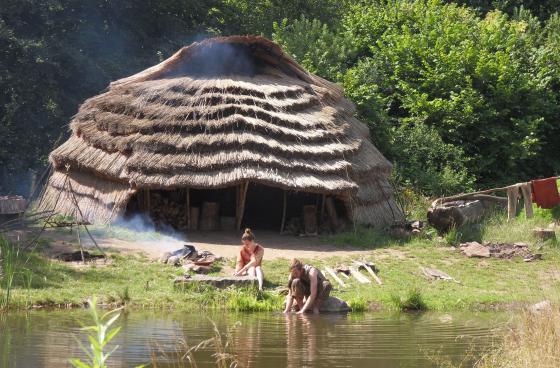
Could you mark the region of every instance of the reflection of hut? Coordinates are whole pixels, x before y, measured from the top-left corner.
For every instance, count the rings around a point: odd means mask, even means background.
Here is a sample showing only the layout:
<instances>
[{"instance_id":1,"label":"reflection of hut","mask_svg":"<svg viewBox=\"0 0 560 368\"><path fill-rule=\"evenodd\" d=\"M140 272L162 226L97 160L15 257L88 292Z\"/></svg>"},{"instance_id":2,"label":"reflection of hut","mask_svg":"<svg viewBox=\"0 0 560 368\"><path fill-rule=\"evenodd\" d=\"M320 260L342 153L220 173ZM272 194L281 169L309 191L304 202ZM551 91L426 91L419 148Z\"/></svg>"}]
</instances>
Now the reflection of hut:
<instances>
[{"instance_id":1,"label":"reflection of hut","mask_svg":"<svg viewBox=\"0 0 560 368\"><path fill-rule=\"evenodd\" d=\"M335 222L337 217L361 224L382 226L401 218L402 214L395 204L388 180L392 166L370 142L368 128L353 117L354 107L344 96L339 86L307 72L270 40L252 36L235 36L204 40L183 48L162 63L129 77L111 83L108 91L84 102L71 124L72 134L68 141L51 153L50 158L55 170L49 181L41 206L67 214L76 214L76 202L87 221L106 222L126 212L147 211L156 217L166 210L185 227L200 210L202 227L206 217L219 215L233 226L244 223L270 225L277 229L291 217L302 216L304 205L314 205L317 214L323 213ZM70 188L75 193L76 201L70 194Z\"/></svg>"}]
</instances>

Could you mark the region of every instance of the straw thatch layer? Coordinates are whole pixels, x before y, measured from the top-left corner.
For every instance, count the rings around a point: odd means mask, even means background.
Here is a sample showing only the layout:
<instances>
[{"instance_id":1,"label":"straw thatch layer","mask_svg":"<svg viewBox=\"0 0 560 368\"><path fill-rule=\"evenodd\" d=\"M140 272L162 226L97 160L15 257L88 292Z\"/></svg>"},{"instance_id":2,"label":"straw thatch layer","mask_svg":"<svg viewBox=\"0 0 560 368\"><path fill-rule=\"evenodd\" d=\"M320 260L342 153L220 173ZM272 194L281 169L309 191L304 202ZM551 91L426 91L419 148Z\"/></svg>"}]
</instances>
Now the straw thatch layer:
<instances>
[{"instance_id":1,"label":"straw thatch layer","mask_svg":"<svg viewBox=\"0 0 560 368\"><path fill-rule=\"evenodd\" d=\"M387 180L392 166L370 142L368 128L353 117L354 107L344 96L339 86L307 72L282 52L277 45L261 37L234 36L207 40L183 48L166 61L135 75L111 83L109 91L85 101L71 123L72 137L52 153L50 158L57 172L51 181L46 196L51 197L63 190L58 185L61 173L68 168L74 181L76 171L83 180L80 189L88 209L88 218L106 218L110 204L125 200L129 194L127 188L175 189L184 187L201 188L220 188L248 181L294 190L343 195L356 206L368 206L356 213L357 218L365 218L362 212L374 213L378 224L392 222L396 216L387 213L387 207L395 207ZM112 189L118 199L108 200ZM71 205L65 204L65 213ZM397 211L397 219L403 216Z\"/></svg>"},{"instance_id":2,"label":"straw thatch layer","mask_svg":"<svg viewBox=\"0 0 560 368\"><path fill-rule=\"evenodd\" d=\"M130 197L137 191L129 187L129 185L106 180L87 173L75 172L65 173L55 171L49 180L47 188L40 205L42 208L52 210L56 212L71 216L77 219L91 222L104 223L122 214Z\"/></svg>"}]
</instances>

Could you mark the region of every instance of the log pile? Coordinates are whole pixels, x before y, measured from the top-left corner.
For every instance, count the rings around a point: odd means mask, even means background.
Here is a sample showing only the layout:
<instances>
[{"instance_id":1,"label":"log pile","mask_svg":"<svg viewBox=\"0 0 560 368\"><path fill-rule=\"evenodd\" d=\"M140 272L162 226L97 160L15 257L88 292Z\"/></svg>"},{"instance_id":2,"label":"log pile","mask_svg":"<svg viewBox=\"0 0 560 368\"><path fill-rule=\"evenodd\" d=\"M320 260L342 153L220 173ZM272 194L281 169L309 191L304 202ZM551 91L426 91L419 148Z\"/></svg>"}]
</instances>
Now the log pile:
<instances>
[{"instance_id":1,"label":"log pile","mask_svg":"<svg viewBox=\"0 0 560 368\"><path fill-rule=\"evenodd\" d=\"M23 197L19 196L0 196L0 215L19 214L25 212L26 206L26 201Z\"/></svg>"},{"instance_id":2,"label":"log pile","mask_svg":"<svg viewBox=\"0 0 560 368\"><path fill-rule=\"evenodd\" d=\"M155 192L150 193L150 216L158 228L159 227L169 225L179 231L187 231L187 222L186 207L182 204L169 199L165 197L162 194Z\"/></svg>"}]
</instances>

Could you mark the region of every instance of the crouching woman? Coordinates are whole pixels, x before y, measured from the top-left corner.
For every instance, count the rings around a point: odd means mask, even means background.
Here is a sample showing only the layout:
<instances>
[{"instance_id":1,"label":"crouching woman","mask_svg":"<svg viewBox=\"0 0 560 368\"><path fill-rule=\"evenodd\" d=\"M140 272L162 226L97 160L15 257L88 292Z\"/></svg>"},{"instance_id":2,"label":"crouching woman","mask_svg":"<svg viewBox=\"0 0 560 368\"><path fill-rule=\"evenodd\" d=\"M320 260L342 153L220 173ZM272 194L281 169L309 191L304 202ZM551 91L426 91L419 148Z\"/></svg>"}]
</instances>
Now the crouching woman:
<instances>
[{"instance_id":1,"label":"crouching woman","mask_svg":"<svg viewBox=\"0 0 560 368\"><path fill-rule=\"evenodd\" d=\"M302 314L312 310L315 314L319 313L321 305L329 296L332 286L328 279L323 275L319 269L310 265L304 264L297 259L292 259L290 266L290 275L288 285L289 290L286 302L284 313L290 312L292 308L294 300L296 301L297 314Z\"/></svg>"},{"instance_id":2,"label":"crouching woman","mask_svg":"<svg viewBox=\"0 0 560 368\"><path fill-rule=\"evenodd\" d=\"M236 268L233 276L243 276L245 275L256 276L258 281L259 289L261 292L263 288L264 275L262 269L262 261L264 254L264 248L255 242L255 237L251 229L247 228L241 238L243 244L240 249L238 254Z\"/></svg>"}]
</instances>

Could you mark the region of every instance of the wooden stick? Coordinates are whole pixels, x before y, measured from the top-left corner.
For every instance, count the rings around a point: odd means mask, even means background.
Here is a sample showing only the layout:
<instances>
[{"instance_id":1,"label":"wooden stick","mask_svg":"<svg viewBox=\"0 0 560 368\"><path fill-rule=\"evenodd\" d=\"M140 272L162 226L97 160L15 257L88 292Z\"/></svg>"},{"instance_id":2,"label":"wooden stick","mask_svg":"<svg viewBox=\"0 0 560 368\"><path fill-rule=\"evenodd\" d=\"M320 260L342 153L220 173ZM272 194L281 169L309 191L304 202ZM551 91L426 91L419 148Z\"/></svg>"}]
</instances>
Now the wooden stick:
<instances>
[{"instance_id":1,"label":"wooden stick","mask_svg":"<svg viewBox=\"0 0 560 368\"><path fill-rule=\"evenodd\" d=\"M326 195L324 194L322 194L321 210L320 213L320 222L318 223L322 224L324 219L325 209L325 201Z\"/></svg>"},{"instance_id":2,"label":"wooden stick","mask_svg":"<svg viewBox=\"0 0 560 368\"><path fill-rule=\"evenodd\" d=\"M248 181L241 184L240 192L240 196L238 204L238 212L237 225L237 229L238 231L241 227L245 205L246 196L249 183Z\"/></svg>"},{"instance_id":3,"label":"wooden stick","mask_svg":"<svg viewBox=\"0 0 560 368\"><path fill-rule=\"evenodd\" d=\"M349 267L349 268L351 275L355 277L359 282L364 284L369 283L371 283L371 280L370 280L359 272L358 270L352 267Z\"/></svg>"},{"instance_id":4,"label":"wooden stick","mask_svg":"<svg viewBox=\"0 0 560 368\"><path fill-rule=\"evenodd\" d=\"M186 213L187 229L191 230L191 225L190 206L190 188L187 187L186 190Z\"/></svg>"},{"instance_id":5,"label":"wooden stick","mask_svg":"<svg viewBox=\"0 0 560 368\"><path fill-rule=\"evenodd\" d=\"M531 190L531 186L529 183L525 183L521 185L521 192L523 196L525 212L526 214L526 218L531 218L533 217L532 196Z\"/></svg>"},{"instance_id":6,"label":"wooden stick","mask_svg":"<svg viewBox=\"0 0 560 368\"><path fill-rule=\"evenodd\" d=\"M341 275L347 279L351 279L350 278L347 274L342 272Z\"/></svg>"},{"instance_id":7,"label":"wooden stick","mask_svg":"<svg viewBox=\"0 0 560 368\"><path fill-rule=\"evenodd\" d=\"M286 215L287 209L287 193L285 189L283 191L283 208L281 224L280 233L282 234L284 230L285 226Z\"/></svg>"},{"instance_id":8,"label":"wooden stick","mask_svg":"<svg viewBox=\"0 0 560 368\"><path fill-rule=\"evenodd\" d=\"M381 280L376 274L370 266L363 262L355 261L356 264L365 268L367 272L371 275L378 284L381 285L383 284Z\"/></svg>"},{"instance_id":9,"label":"wooden stick","mask_svg":"<svg viewBox=\"0 0 560 368\"><path fill-rule=\"evenodd\" d=\"M335 279L342 287L346 287L346 285L336 274L333 269L327 266L325 266L325 271Z\"/></svg>"},{"instance_id":10,"label":"wooden stick","mask_svg":"<svg viewBox=\"0 0 560 368\"><path fill-rule=\"evenodd\" d=\"M80 250L82 262L85 264L86 263L85 260L83 248L81 241L80 232L80 228L81 227L77 226L77 237L78 243Z\"/></svg>"}]
</instances>

